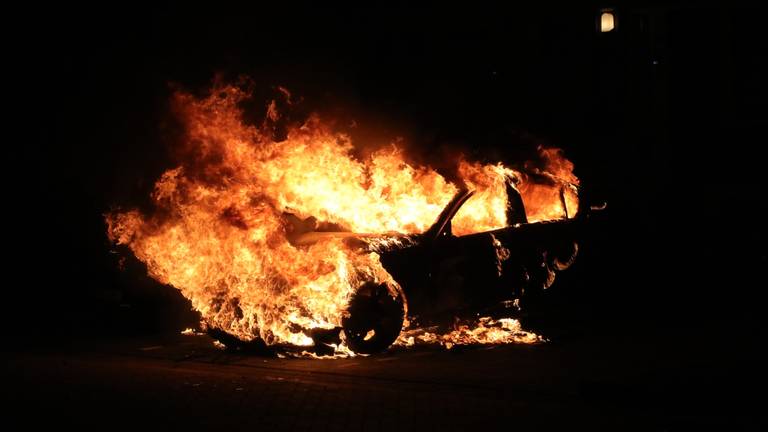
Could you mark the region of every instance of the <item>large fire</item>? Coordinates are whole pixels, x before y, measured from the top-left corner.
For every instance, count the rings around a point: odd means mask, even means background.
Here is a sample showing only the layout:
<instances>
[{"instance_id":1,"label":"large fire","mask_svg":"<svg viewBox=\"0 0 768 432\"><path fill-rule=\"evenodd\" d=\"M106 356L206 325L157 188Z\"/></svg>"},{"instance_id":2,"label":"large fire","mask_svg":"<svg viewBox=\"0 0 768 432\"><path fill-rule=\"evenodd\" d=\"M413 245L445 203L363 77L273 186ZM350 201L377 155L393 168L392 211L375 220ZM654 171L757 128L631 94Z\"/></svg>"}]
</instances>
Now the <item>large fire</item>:
<instances>
[{"instance_id":1,"label":"large fire","mask_svg":"<svg viewBox=\"0 0 768 432\"><path fill-rule=\"evenodd\" d=\"M132 209L107 213L108 235L115 244L128 246L154 279L179 289L201 315L206 326L218 328L246 341L258 338L269 344L313 345L309 330L339 328L351 295L367 280L397 288L397 284L382 266L377 253L357 251L339 238L329 238L307 245L295 245L289 240L293 226L287 219L292 216L304 221L313 216L316 226L357 233L418 233L427 230L461 186L476 192L453 219L453 234L462 235L505 227L507 202L505 188L509 179L515 179L527 208L529 221L555 219L576 211L577 195L567 193L565 207L559 188L527 181L528 175L501 165L456 161L461 185L450 182L431 168L410 163L402 150L390 144L365 157L353 156L355 145L347 134L335 132L315 115L300 125L288 126L287 135L276 140L270 126L281 118L273 101L262 126L244 123L241 103L251 96L238 86L222 85L213 88L207 97L200 98L181 92L174 95L174 105L185 128L179 165L166 171L156 182L152 196L155 208L149 215ZM484 320L446 335L421 334L421 340L442 341L447 344L538 340L535 336L521 330L514 320L502 321L490 331L483 330L495 321ZM546 168L536 173L577 184L571 165L556 149L541 149L540 154ZM336 352L345 352L342 342Z\"/></svg>"}]
</instances>

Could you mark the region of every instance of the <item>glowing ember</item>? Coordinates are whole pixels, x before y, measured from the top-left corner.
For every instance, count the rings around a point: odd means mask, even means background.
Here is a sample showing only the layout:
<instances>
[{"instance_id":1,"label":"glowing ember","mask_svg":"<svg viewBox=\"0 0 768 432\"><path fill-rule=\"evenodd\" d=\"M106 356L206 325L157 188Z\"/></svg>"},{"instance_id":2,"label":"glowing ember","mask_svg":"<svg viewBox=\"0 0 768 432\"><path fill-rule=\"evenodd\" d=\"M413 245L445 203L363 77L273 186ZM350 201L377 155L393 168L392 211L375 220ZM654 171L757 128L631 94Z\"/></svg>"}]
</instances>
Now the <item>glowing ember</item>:
<instances>
[{"instance_id":1,"label":"glowing ember","mask_svg":"<svg viewBox=\"0 0 768 432\"><path fill-rule=\"evenodd\" d=\"M426 345L441 345L448 349L458 345L496 344L517 343L537 343L545 340L532 332L525 331L517 320L509 318L503 318L495 320L489 317L481 317L475 322L455 325L453 330L447 333L440 334L424 329L405 330L395 344L401 346L412 346L417 344Z\"/></svg>"},{"instance_id":2,"label":"glowing ember","mask_svg":"<svg viewBox=\"0 0 768 432\"><path fill-rule=\"evenodd\" d=\"M180 332L180 334L187 336L199 336L204 335L204 333L194 330L196 329L191 328L187 328Z\"/></svg>"},{"instance_id":3,"label":"glowing ember","mask_svg":"<svg viewBox=\"0 0 768 432\"><path fill-rule=\"evenodd\" d=\"M347 231L357 233L421 233L429 227L460 188L429 168L410 164L401 150L391 144L362 159L353 156L354 146L348 135L334 132L315 115L301 125L289 126L284 140L274 139L270 126L281 118L274 102L269 105L264 123L260 127L244 123L240 103L250 95L236 86L216 86L205 99L178 92L173 103L185 127L181 163L157 179L152 197L156 208L150 215L134 210L107 213L108 235L115 244L128 246L154 279L179 289L202 315L205 326L220 329L246 341L258 338L269 344L313 345L312 330L339 328L353 293L367 281L388 286L391 293L400 292L399 286L382 266L377 253L355 249L340 237L327 237L306 245L291 242L297 222L310 225L308 231ZM453 233L458 236L506 227L507 185L513 179L526 204L529 221L554 219L575 214L578 203L574 189L563 192L562 184L577 184L571 165L556 149L539 149L548 169L524 174L498 164L485 165L462 160L457 162L458 177L475 193L452 220ZM445 335L418 336L445 344L535 342L539 337L522 331L516 321L483 319L474 327L463 326ZM343 343L329 345L338 353L350 353ZM549 178L549 182L528 181L529 175ZM406 239L383 238L381 246ZM499 262L510 253L499 246Z\"/></svg>"}]
</instances>

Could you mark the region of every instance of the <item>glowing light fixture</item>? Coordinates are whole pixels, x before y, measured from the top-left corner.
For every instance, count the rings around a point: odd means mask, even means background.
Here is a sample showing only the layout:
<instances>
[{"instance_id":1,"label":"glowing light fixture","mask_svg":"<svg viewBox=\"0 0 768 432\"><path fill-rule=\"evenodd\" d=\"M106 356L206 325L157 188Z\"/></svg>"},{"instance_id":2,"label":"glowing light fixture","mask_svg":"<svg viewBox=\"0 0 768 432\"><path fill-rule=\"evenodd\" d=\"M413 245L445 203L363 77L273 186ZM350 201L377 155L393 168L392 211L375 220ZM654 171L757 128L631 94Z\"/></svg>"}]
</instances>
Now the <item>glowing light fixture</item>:
<instances>
[{"instance_id":1,"label":"glowing light fixture","mask_svg":"<svg viewBox=\"0 0 768 432\"><path fill-rule=\"evenodd\" d=\"M609 9L604 9L600 12L598 23L600 33L605 33L610 32L615 30L617 22L616 16L613 10Z\"/></svg>"}]
</instances>

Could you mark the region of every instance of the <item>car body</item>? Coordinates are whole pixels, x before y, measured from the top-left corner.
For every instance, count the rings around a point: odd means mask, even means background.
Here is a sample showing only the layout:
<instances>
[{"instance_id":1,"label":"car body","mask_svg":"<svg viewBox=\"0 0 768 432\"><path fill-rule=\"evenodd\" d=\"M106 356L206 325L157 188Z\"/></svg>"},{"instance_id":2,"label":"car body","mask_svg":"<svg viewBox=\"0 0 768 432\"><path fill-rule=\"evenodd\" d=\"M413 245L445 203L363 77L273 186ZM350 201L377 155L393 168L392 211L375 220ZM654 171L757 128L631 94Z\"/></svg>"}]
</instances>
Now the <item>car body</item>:
<instances>
[{"instance_id":1,"label":"car body","mask_svg":"<svg viewBox=\"0 0 768 432\"><path fill-rule=\"evenodd\" d=\"M570 218L566 211L561 219L528 223L522 197L511 182L507 188L507 227L499 229L459 236L453 235L450 222L462 206L474 193L470 190L460 190L445 207L433 225L425 232L413 235L391 234L376 235L334 231L296 230L290 240L297 248L330 238L341 238L355 248L378 253L382 264L397 283L395 287L385 283L365 282L352 296L340 328L309 331L321 352L324 345L338 343L341 332L348 347L356 353L371 353L383 351L395 341L401 332L406 317L418 317L420 325L440 326L451 322L454 318L477 313L502 304L519 306L520 302L550 286L554 280L555 273L565 269L572 263L578 250L577 239L590 211L590 206ZM212 335L229 346L243 346L242 342L215 329ZM294 224L302 225L300 220L294 218ZM563 188L576 186L564 183Z\"/></svg>"}]
</instances>

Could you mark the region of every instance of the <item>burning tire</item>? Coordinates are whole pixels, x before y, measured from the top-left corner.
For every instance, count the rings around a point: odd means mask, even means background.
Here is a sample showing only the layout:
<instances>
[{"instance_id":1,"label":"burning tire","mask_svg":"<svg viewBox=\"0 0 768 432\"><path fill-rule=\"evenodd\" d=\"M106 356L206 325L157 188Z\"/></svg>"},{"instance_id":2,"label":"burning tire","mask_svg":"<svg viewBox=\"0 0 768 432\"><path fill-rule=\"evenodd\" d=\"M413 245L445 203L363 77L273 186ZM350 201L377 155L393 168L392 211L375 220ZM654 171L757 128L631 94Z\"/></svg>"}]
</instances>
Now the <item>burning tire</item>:
<instances>
[{"instance_id":1,"label":"burning tire","mask_svg":"<svg viewBox=\"0 0 768 432\"><path fill-rule=\"evenodd\" d=\"M401 292L394 293L384 284L369 282L363 285L353 296L348 306L347 315L342 321L342 328L348 347L356 353L369 354L384 351L396 340L401 331L405 315L405 301Z\"/></svg>"}]
</instances>

